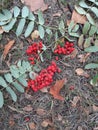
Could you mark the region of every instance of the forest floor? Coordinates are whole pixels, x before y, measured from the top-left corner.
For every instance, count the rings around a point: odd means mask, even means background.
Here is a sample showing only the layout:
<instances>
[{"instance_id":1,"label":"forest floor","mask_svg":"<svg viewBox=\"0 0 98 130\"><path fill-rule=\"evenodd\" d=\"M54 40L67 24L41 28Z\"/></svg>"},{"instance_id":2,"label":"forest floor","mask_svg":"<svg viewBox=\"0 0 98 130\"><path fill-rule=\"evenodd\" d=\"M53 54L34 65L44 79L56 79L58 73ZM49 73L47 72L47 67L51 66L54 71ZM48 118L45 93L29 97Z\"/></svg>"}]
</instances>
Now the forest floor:
<instances>
[{"instance_id":1,"label":"forest floor","mask_svg":"<svg viewBox=\"0 0 98 130\"><path fill-rule=\"evenodd\" d=\"M86 60L84 57L85 62L80 62L80 58L86 55L86 54L82 48L81 50L77 44L77 38L73 38L74 47L77 51L73 57L67 56L62 55L58 56L58 60L56 60L57 55L53 54L52 49L55 43L55 38L48 39L47 35L45 33L45 37L42 41L48 48L43 56L44 62L39 64L40 68L43 69L47 67L53 59L57 64L57 65L61 70L61 72L55 74L54 79L55 80L67 79L67 81L60 91L60 95L65 99L63 100L55 99L48 91L48 87L47 92L39 91L35 92L31 89L22 94L16 92L18 96L18 101L14 103L4 91L5 98L5 102L4 106L0 110L0 130L98 130L98 88L91 86L89 82L92 78L97 72L97 70L84 70L84 66L88 63L94 61L98 61L97 53L93 53L88 56ZM0 66L0 70L8 70L9 66L13 64L17 63L18 60L23 59L27 60L27 55L25 52L29 45L33 42L31 38L24 38L21 34L18 38L12 30L8 33L3 33L2 39L0 41L0 57L2 54L5 46L9 40L15 40L15 44L13 46L10 50L6 58ZM73 0L66 1L65 5L58 0L45 0L48 6L47 10L43 11L44 18L47 19L47 23L51 26L56 26L62 17L66 22L69 14L73 14L69 10L69 8L73 10L74 6L77 2ZM14 1L10 3L8 8L11 9L15 6L23 7L23 3L14 0ZM76 73L77 68L81 68L85 74L81 75ZM66 39L61 39L64 40Z\"/></svg>"}]
</instances>

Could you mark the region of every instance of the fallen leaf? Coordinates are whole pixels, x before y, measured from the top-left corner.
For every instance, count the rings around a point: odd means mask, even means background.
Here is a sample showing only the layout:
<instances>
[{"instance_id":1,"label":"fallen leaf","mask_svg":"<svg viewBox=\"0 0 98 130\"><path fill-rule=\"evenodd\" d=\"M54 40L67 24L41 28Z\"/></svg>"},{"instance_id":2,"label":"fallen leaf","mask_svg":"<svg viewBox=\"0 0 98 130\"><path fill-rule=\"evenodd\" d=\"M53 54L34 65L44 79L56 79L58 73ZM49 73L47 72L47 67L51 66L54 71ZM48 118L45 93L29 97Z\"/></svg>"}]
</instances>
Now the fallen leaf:
<instances>
[{"instance_id":1,"label":"fallen leaf","mask_svg":"<svg viewBox=\"0 0 98 130\"><path fill-rule=\"evenodd\" d=\"M45 119L41 124L42 127L47 127L48 125L53 126L53 124L49 119Z\"/></svg>"},{"instance_id":2,"label":"fallen leaf","mask_svg":"<svg viewBox=\"0 0 98 130\"><path fill-rule=\"evenodd\" d=\"M56 12L58 13L54 13L53 16L54 17L60 17L61 16L61 12Z\"/></svg>"},{"instance_id":3,"label":"fallen leaf","mask_svg":"<svg viewBox=\"0 0 98 130\"><path fill-rule=\"evenodd\" d=\"M87 79L89 76L89 74L86 74L88 73L81 68L77 68L75 71L77 75L86 77Z\"/></svg>"},{"instance_id":4,"label":"fallen leaf","mask_svg":"<svg viewBox=\"0 0 98 130\"><path fill-rule=\"evenodd\" d=\"M74 21L76 23L85 24L87 20L86 16L85 16L78 14L74 9L73 11L71 21Z\"/></svg>"},{"instance_id":5,"label":"fallen leaf","mask_svg":"<svg viewBox=\"0 0 98 130\"><path fill-rule=\"evenodd\" d=\"M34 122L30 122L29 125L30 130L32 130L36 129L36 126Z\"/></svg>"},{"instance_id":6,"label":"fallen leaf","mask_svg":"<svg viewBox=\"0 0 98 130\"><path fill-rule=\"evenodd\" d=\"M23 110L29 112L33 110L32 106L31 105L27 105L27 106L23 108Z\"/></svg>"},{"instance_id":7,"label":"fallen leaf","mask_svg":"<svg viewBox=\"0 0 98 130\"><path fill-rule=\"evenodd\" d=\"M42 116L46 114L46 111L44 109L38 108L36 111L37 114Z\"/></svg>"},{"instance_id":8,"label":"fallen leaf","mask_svg":"<svg viewBox=\"0 0 98 130\"><path fill-rule=\"evenodd\" d=\"M44 3L44 0L22 0L22 4L23 3L30 7L31 11L35 11L41 9L43 11L47 10L48 6L48 5Z\"/></svg>"},{"instance_id":9,"label":"fallen leaf","mask_svg":"<svg viewBox=\"0 0 98 130\"><path fill-rule=\"evenodd\" d=\"M15 122L13 118L11 117L10 116L9 123L10 127L13 127L15 124Z\"/></svg>"},{"instance_id":10,"label":"fallen leaf","mask_svg":"<svg viewBox=\"0 0 98 130\"><path fill-rule=\"evenodd\" d=\"M3 53L3 59L5 59L7 55L9 52L9 51L15 42L15 40L12 40L10 41L5 45Z\"/></svg>"},{"instance_id":11,"label":"fallen leaf","mask_svg":"<svg viewBox=\"0 0 98 130\"><path fill-rule=\"evenodd\" d=\"M31 34L31 38L32 40L37 39L40 35L39 36L39 31L37 30L33 31Z\"/></svg>"},{"instance_id":12,"label":"fallen leaf","mask_svg":"<svg viewBox=\"0 0 98 130\"><path fill-rule=\"evenodd\" d=\"M92 107L94 112L98 112L98 106L93 105Z\"/></svg>"},{"instance_id":13,"label":"fallen leaf","mask_svg":"<svg viewBox=\"0 0 98 130\"><path fill-rule=\"evenodd\" d=\"M78 53L78 50L75 48L76 49L72 52L70 56L71 58L72 59L76 57Z\"/></svg>"},{"instance_id":14,"label":"fallen leaf","mask_svg":"<svg viewBox=\"0 0 98 130\"><path fill-rule=\"evenodd\" d=\"M77 103L78 103L79 100L80 102L80 97L78 96L74 96L73 100L71 101L72 105L72 107L76 107Z\"/></svg>"},{"instance_id":15,"label":"fallen leaf","mask_svg":"<svg viewBox=\"0 0 98 130\"><path fill-rule=\"evenodd\" d=\"M40 92L47 93L48 92L48 88L50 87L45 87L39 90L42 91Z\"/></svg>"},{"instance_id":16,"label":"fallen leaf","mask_svg":"<svg viewBox=\"0 0 98 130\"><path fill-rule=\"evenodd\" d=\"M67 79L63 79L61 80L57 80L55 84L53 84L55 85L50 88L50 92L49 93L53 95L53 97L60 100L64 100L64 96L63 98L60 94L61 87L62 88L67 81Z\"/></svg>"},{"instance_id":17,"label":"fallen leaf","mask_svg":"<svg viewBox=\"0 0 98 130\"><path fill-rule=\"evenodd\" d=\"M81 63L85 63L90 55L92 53L88 53L84 54L78 55L79 60Z\"/></svg>"}]
</instances>

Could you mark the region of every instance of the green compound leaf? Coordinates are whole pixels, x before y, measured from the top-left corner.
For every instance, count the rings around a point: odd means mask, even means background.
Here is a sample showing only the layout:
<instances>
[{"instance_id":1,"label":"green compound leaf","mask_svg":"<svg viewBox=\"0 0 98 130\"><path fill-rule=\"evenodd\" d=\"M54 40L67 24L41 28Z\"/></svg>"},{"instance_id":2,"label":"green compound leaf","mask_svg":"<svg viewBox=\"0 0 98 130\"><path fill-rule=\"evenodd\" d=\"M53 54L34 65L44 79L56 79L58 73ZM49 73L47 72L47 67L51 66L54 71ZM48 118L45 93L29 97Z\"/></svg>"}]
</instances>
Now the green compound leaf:
<instances>
[{"instance_id":1,"label":"green compound leaf","mask_svg":"<svg viewBox=\"0 0 98 130\"><path fill-rule=\"evenodd\" d=\"M75 6L76 11L80 14L82 15L86 15L86 11L82 8L78 6Z\"/></svg>"},{"instance_id":2,"label":"green compound leaf","mask_svg":"<svg viewBox=\"0 0 98 130\"><path fill-rule=\"evenodd\" d=\"M15 18L13 19L6 25L2 26L3 29L7 32L9 32L13 27L16 22L17 19Z\"/></svg>"},{"instance_id":3,"label":"green compound leaf","mask_svg":"<svg viewBox=\"0 0 98 130\"><path fill-rule=\"evenodd\" d=\"M44 24L44 20L43 15L41 11L38 11L38 16L39 24L42 25Z\"/></svg>"},{"instance_id":4,"label":"green compound leaf","mask_svg":"<svg viewBox=\"0 0 98 130\"><path fill-rule=\"evenodd\" d=\"M16 6L13 8L14 17L17 18L18 17L20 13L20 9Z\"/></svg>"},{"instance_id":5,"label":"green compound leaf","mask_svg":"<svg viewBox=\"0 0 98 130\"><path fill-rule=\"evenodd\" d=\"M96 63L90 63L86 65L85 68L86 69L94 69L98 68L98 64Z\"/></svg>"},{"instance_id":6,"label":"green compound leaf","mask_svg":"<svg viewBox=\"0 0 98 130\"><path fill-rule=\"evenodd\" d=\"M4 100L2 92L0 90L0 108L2 108L4 103Z\"/></svg>"},{"instance_id":7,"label":"green compound leaf","mask_svg":"<svg viewBox=\"0 0 98 130\"><path fill-rule=\"evenodd\" d=\"M73 33L77 32L79 28L79 25L77 23L72 30Z\"/></svg>"},{"instance_id":8,"label":"green compound leaf","mask_svg":"<svg viewBox=\"0 0 98 130\"><path fill-rule=\"evenodd\" d=\"M74 33L73 32L69 33L70 36L74 37L78 37L81 36L77 33Z\"/></svg>"},{"instance_id":9,"label":"green compound leaf","mask_svg":"<svg viewBox=\"0 0 98 130\"><path fill-rule=\"evenodd\" d=\"M64 21L62 19L59 24L59 30L62 35L66 34L65 33L65 28Z\"/></svg>"},{"instance_id":10,"label":"green compound leaf","mask_svg":"<svg viewBox=\"0 0 98 130\"><path fill-rule=\"evenodd\" d=\"M68 32L69 34L72 30L75 24L74 21L71 21L68 27Z\"/></svg>"},{"instance_id":11,"label":"green compound leaf","mask_svg":"<svg viewBox=\"0 0 98 130\"><path fill-rule=\"evenodd\" d=\"M87 34L89 29L90 29L90 23L88 22L86 22L83 27L83 31L82 29L84 35L86 35Z\"/></svg>"},{"instance_id":12,"label":"green compound leaf","mask_svg":"<svg viewBox=\"0 0 98 130\"><path fill-rule=\"evenodd\" d=\"M19 23L17 28L16 33L17 36L21 35L22 32L25 25L26 19L21 19Z\"/></svg>"},{"instance_id":13,"label":"green compound leaf","mask_svg":"<svg viewBox=\"0 0 98 130\"><path fill-rule=\"evenodd\" d=\"M9 93L12 98L12 99L15 103L17 100L17 96L13 90L9 87L6 87L7 92Z\"/></svg>"},{"instance_id":14,"label":"green compound leaf","mask_svg":"<svg viewBox=\"0 0 98 130\"><path fill-rule=\"evenodd\" d=\"M5 88L7 88L7 84L5 80L3 80L5 79L0 76L0 85Z\"/></svg>"},{"instance_id":15,"label":"green compound leaf","mask_svg":"<svg viewBox=\"0 0 98 130\"><path fill-rule=\"evenodd\" d=\"M48 28L47 27L46 32L47 34L52 35L52 31Z\"/></svg>"},{"instance_id":16,"label":"green compound leaf","mask_svg":"<svg viewBox=\"0 0 98 130\"><path fill-rule=\"evenodd\" d=\"M24 93L24 88L17 82L13 82L12 84L19 92Z\"/></svg>"},{"instance_id":17,"label":"green compound leaf","mask_svg":"<svg viewBox=\"0 0 98 130\"><path fill-rule=\"evenodd\" d=\"M22 75L21 78L20 76L18 80L23 86L27 87L28 85L27 81L26 80Z\"/></svg>"},{"instance_id":18,"label":"green compound leaf","mask_svg":"<svg viewBox=\"0 0 98 130\"><path fill-rule=\"evenodd\" d=\"M22 67L23 67L25 71L31 71L32 69L32 68L29 62L27 61L23 61L22 63Z\"/></svg>"},{"instance_id":19,"label":"green compound leaf","mask_svg":"<svg viewBox=\"0 0 98 130\"><path fill-rule=\"evenodd\" d=\"M85 52L97 52L98 50L98 46L91 46L87 48L86 47Z\"/></svg>"},{"instance_id":20,"label":"green compound leaf","mask_svg":"<svg viewBox=\"0 0 98 130\"><path fill-rule=\"evenodd\" d=\"M12 75L9 73L5 74L4 76L7 82L12 83L13 82Z\"/></svg>"},{"instance_id":21,"label":"green compound leaf","mask_svg":"<svg viewBox=\"0 0 98 130\"><path fill-rule=\"evenodd\" d=\"M12 18L12 14L9 10L5 9L2 10L7 19L11 20L10 19Z\"/></svg>"},{"instance_id":22,"label":"green compound leaf","mask_svg":"<svg viewBox=\"0 0 98 130\"><path fill-rule=\"evenodd\" d=\"M28 18L30 20L35 21L35 17L33 13L31 12L30 11Z\"/></svg>"},{"instance_id":23,"label":"green compound leaf","mask_svg":"<svg viewBox=\"0 0 98 130\"><path fill-rule=\"evenodd\" d=\"M84 8L89 8L89 7L85 2L84 0L81 0L79 3L80 6Z\"/></svg>"},{"instance_id":24,"label":"green compound leaf","mask_svg":"<svg viewBox=\"0 0 98 130\"><path fill-rule=\"evenodd\" d=\"M91 11L98 17L98 9L95 7L91 7Z\"/></svg>"},{"instance_id":25,"label":"green compound leaf","mask_svg":"<svg viewBox=\"0 0 98 130\"><path fill-rule=\"evenodd\" d=\"M28 16L29 16L29 10L27 6L24 6L22 9L22 17L25 18Z\"/></svg>"},{"instance_id":26,"label":"green compound leaf","mask_svg":"<svg viewBox=\"0 0 98 130\"><path fill-rule=\"evenodd\" d=\"M9 20L9 18L8 18L4 15L0 13L0 22L1 22Z\"/></svg>"},{"instance_id":27,"label":"green compound leaf","mask_svg":"<svg viewBox=\"0 0 98 130\"><path fill-rule=\"evenodd\" d=\"M98 86L98 73L97 76L96 74L90 82L90 84L94 86Z\"/></svg>"},{"instance_id":28,"label":"green compound leaf","mask_svg":"<svg viewBox=\"0 0 98 130\"><path fill-rule=\"evenodd\" d=\"M89 13L87 13L86 16L89 22L93 25L95 25L95 23L92 17L91 17Z\"/></svg>"},{"instance_id":29,"label":"green compound leaf","mask_svg":"<svg viewBox=\"0 0 98 130\"><path fill-rule=\"evenodd\" d=\"M93 36L96 32L97 31L97 27L95 26L91 26L91 28L89 32L89 36Z\"/></svg>"},{"instance_id":30,"label":"green compound leaf","mask_svg":"<svg viewBox=\"0 0 98 130\"><path fill-rule=\"evenodd\" d=\"M34 21L33 21L29 22L29 23L26 29L24 36L27 37L30 35L34 28Z\"/></svg>"},{"instance_id":31,"label":"green compound leaf","mask_svg":"<svg viewBox=\"0 0 98 130\"><path fill-rule=\"evenodd\" d=\"M90 46L91 46L91 39L93 38L90 37L86 39L84 43L84 48L86 48Z\"/></svg>"},{"instance_id":32,"label":"green compound leaf","mask_svg":"<svg viewBox=\"0 0 98 130\"><path fill-rule=\"evenodd\" d=\"M39 25L38 28L39 34L41 39L45 38L44 37L45 32L43 26Z\"/></svg>"},{"instance_id":33,"label":"green compound leaf","mask_svg":"<svg viewBox=\"0 0 98 130\"><path fill-rule=\"evenodd\" d=\"M11 74L14 78L18 78L19 76L19 72L18 68L14 65L13 65L11 66L10 67Z\"/></svg>"}]
</instances>

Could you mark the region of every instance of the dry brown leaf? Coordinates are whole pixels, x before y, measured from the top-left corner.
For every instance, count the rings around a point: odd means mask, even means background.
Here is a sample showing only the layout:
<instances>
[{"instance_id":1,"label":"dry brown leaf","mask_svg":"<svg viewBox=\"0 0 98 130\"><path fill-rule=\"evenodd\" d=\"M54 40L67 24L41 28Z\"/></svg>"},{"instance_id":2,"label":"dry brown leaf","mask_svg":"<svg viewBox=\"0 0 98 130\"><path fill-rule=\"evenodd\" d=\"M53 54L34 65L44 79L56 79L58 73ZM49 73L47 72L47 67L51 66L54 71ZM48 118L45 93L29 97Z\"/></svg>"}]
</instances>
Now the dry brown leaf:
<instances>
[{"instance_id":1,"label":"dry brown leaf","mask_svg":"<svg viewBox=\"0 0 98 130\"><path fill-rule=\"evenodd\" d=\"M71 21L74 21L76 23L85 24L87 20L86 16L85 16L78 14L74 9L73 11Z\"/></svg>"},{"instance_id":2,"label":"dry brown leaf","mask_svg":"<svg viewBox=\"0 0 98 130\"><path fill-rule=\"evenodd\" d=\"M23 108L23 110L29 112L33 110L32 106L31 105L27 105L27 106Z\"/></svg>"},{"instance_id":3,"label":"dry brown leaf","mask_svg":"<svg viewBox=\"0 0 98 130\"><path fill-rule=\"evenodd\" d=\"M75 47L75 49L71 54L70 56L72 59L76 57L78 53L78 51Z\"/></svg>"},{"instance_id":4,"label":"dry brown leaf","mask_svg":"<svg viewBox=\"0 0 98 130\"><path fill-rule=\"evenodd\" d=\"M54 17L60 17L61 16L61 12L56 12L58 13L54 13L53 16Z\"/></svg>"},{"instance_id":5,"label":"dry brown leaf","mask_svg":"<svg viewBox=\"0 0 98 130\"><path fill-rule=\"evenodd\" d=\"M36 126L34 122L30 122L29 125L30 130L35 130L36 128Z\"/></svg>"},{"instance_id":6,"label":"dry brown leaf","mask_svg":"<svg viewBox=\"0 0 98 130\"><path fill-rule=\"evenodd\" d=\"M92 53L88 53L84 54L78 55L79 60L81 63L85 63L90 55Z\"/></svg>"},{"instance_id":7,"label":"dry brown leaf","mask_svg":"<svg viewBox=\"0 0 98 130\"><path fill-rule=\"evenodd\" d=\"M41 9L43 11L47 10L48 7L49 6L44 3L44 0L22 0L20 1L30 7L31 12L32 11L35 11Z\"/></svg>"},{"instance_id":8,"label":"dry brown leaf","mask_svg":"<svg viewBox=\"0 0 98 130\"><path fill-rule=\"evenodd\" d=\"M79 100L80 102L80 97L78 96L74 96L73 100L71 101L72 105L72 107L76 107L77 103L78 103Z\"/></svg>"},{"instance_id":9,"label":"dry brown leaf","mask_svg":"<svg viewBox=\"0 0 98 130\"><path fill-rule=\"evenodd\" d=\"M87 79L89 76L89 74L86 74L88 73L81 68L77 68L75 71L77 75L86 77Z\"/></svg>"},{"instance_id":10,"label":"dry brown leaf","mask_svg":"<svg viewBox=\"0 0 98 130\"><path fill-rule=\"evenodd\" d=\"M15 42L15 40L12 40L10 41L5 45L3 53L3 59L5 59L7 55L9 52L9 51Z\"/></svg>"},{"instance_id":11,"label":"dry brown leaf","mask_svg":"<svg viewBox=\"0 0 98 130\"><path fill-rule=\"evenodd\" d=\"M13 127L15 125L15 121L14 121L13 117L10 117L9 119L9 123L10 127Z\"/></svg>"},{"instance_id":12,"label":"dry brown leaf","mask_svg":"<svg viewBox=\"0 0 98 130\"><path fill-rule=\"evenodd\" d=\"M47 127L49 124L49 126L53 126L53 124L49 119L45 119L41 124L42 127Z\"/></svg>"},{"instance_id":13,"label":"dry brown leaf","mask_svg":"<svg viewBox=\"0 0 98 130\"><path fill-rule=\"evenodd\" d=\"M60 100L64 100L64 96L63 98L60 94L61 87L62 88L67 81L67 79L63 79L61 80L57 80L55 84L53 84L55 85L50 88L50 92L49 93L53 95L53 97Z\"/></svg>"},{"instance_id":14,"label":"dry brown leaf","mask_svg":"<svg viewBox=\"0 0 98 130\"><path fill-rule=\"evenodd\" d=\"M94 112L98 112L98 106L93 105L92 107Z\"/></svg>"},{"instance_id":15,"label":"dry brown leaf","mask_svg":"<svg viewBox=\"0 0 98 130\"><path fill-rule=\"evenodd\" d=\"M48 92L48 87L43 87L45 88L40 89L41 92L46 93Z\"/></svg>"},{"instance_id":16,"label":"dry brown leaf","mask_svg":"<svg viewBox=\"0 0 98 130\"><path fill-rule=\"evenodd\" d=\"M32 32L31 35L31 39L33 40L38 38L39 36L39 32L40 31L36 30Z\"/></svg>"},{"instance_id":17,"label":"dry brown leaf","mask_svg":"<svg viewBox=\"0 0 98 130\"><path fill-rule=\"evenodd\" d=\"M37 114L42 116L46 114L46 111L44 109L38 108L36 111Z\"/></svg>"}]
</instances>

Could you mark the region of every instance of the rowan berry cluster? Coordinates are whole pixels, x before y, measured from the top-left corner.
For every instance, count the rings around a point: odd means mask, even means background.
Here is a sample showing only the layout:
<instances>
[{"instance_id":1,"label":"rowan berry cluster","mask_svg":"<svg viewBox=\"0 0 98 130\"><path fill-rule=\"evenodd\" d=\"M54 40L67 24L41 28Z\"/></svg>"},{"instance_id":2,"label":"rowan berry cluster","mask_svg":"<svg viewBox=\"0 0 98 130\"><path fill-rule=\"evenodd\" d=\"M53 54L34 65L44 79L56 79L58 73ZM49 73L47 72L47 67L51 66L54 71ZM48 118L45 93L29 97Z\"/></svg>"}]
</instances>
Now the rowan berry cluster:
<instances>
[{"instance_id":1,"label":"rowan berry cluster","mask_svg":"<svg viewBox=\"0 0 98 130\"><path fill-rule=\"evenodd\" d=\"M53 77L55 73L56 72L60 72L61 71L60 68L59 69L54 61L52 61L50 65L45 69L41 70L41 71L37 77L36 76L35 80L29 80L28 83L28 87L35 91L37 91L43 88L44 87L46 87L50 85L53 81Z\"/></svg>"},{"instance_id":2,"label":"rowan berry cluster","mask_svg":"<svg viewBox=\"0 0 98 130\"><path fill-rule=\"evenodd\" d=\"M74 44L67 41L67 43L66 41L63 47L59 45L57 45L56 49L54 51L55 54L62 54L67 55L71 54L74 50Z\"/></svg>"},{"instance_id":3,"label":"rowan berry cluster","mask_svg":"<svg viewBox=\"0 0 98 130\"><path fill-rule=\"evenodd\" d=\"M35 64L36 59L39 59L39 54L42 50L43 46L42 42L36 43L37 42L34 43L28 47L28 50L27 48L26 52L29 57L28 60L32 63L30 64Z\"/></svg>"}]
</instances>

